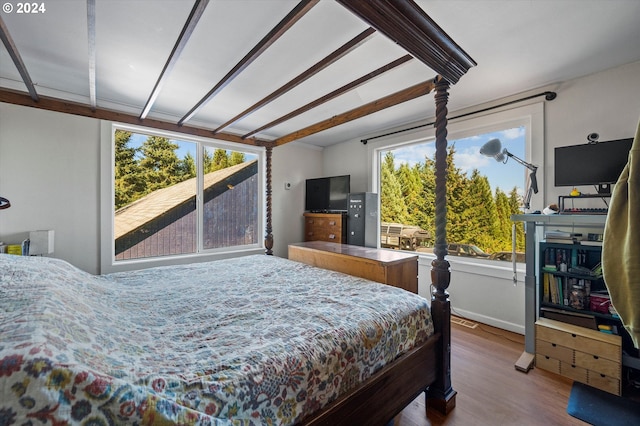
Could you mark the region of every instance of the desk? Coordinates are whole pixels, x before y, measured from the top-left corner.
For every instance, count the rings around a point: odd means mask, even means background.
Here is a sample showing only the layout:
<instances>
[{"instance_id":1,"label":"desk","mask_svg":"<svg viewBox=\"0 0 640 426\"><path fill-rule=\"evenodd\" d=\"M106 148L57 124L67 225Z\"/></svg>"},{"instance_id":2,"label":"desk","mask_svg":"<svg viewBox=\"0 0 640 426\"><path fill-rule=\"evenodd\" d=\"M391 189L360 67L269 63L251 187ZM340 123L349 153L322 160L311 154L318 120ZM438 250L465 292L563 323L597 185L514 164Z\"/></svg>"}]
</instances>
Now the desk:
<instances>
[{"instance_id":1,"label":"desk","mask_svg":"<svg viewBox=\"0 0 640 426\"><path fill-rule=\"evenodd\" d=\"M535 351L535 325L537 314L537 301L536 292L537 280L536 276L538 243L536 232L536 227L540 226L567 227L576 227L580 228L593 227L603 228L606 221L606 215L554 215L532 214L511 215L512 222L524 222L525 226L526 244L525 300L525 351L516 363L515 368L521 371L528 372L533 363Z\"/></svg>"},{"instance_id":2,"label":"desk","mask_svg":"<svg viewBox=\"0 0 640 426\"><path fill-rule=\"evenodd\" d=\"M407 252L379 249L320 241L311 241L302 243L290 244L288 248L288 259L323 268L332 270L398 287L417 294L418 290L418 256Z\"/></svg>"}]
</instances>

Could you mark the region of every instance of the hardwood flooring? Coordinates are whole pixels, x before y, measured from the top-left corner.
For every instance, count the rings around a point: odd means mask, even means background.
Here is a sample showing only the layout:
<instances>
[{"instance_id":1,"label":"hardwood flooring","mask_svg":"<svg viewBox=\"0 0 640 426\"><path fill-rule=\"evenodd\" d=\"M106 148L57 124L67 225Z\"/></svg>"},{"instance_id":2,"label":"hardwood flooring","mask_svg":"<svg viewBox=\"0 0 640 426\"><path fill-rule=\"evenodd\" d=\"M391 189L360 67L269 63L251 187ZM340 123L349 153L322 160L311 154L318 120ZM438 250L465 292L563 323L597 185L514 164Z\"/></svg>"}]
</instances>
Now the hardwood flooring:
<instances>
[{"instance_id":1,"label":"hardwood flooring","mask_svg":"<svg viewBox=\"0 0 640 426\"><path fill-rule=\"evenodd\" d=\"M447 417L430 408L425 416L424 393L417 398L395 418L394 426L408 426L449 425L454 426L507 425L530 426L545 425L588 425L566 414L566 407L571 389L572 381L534 367L527 374L516 370L514 365L524 350L524 336L480 324L474 330L452 323L452 387L457 393L456 406Z\"/></svg>"}]
</instances>

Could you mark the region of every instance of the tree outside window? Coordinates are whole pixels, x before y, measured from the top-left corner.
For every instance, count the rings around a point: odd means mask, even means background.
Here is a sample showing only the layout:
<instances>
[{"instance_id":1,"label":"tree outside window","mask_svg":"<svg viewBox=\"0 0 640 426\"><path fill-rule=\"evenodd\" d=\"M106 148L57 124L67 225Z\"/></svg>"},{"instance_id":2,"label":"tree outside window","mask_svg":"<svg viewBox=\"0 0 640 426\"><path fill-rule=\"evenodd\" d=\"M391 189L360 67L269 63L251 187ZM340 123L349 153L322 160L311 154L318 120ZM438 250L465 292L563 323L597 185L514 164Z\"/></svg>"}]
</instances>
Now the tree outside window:
<instances>
[{"instance_id":1,"label":"tree outside window","mask_svg":"<svg viewBox=\"0 0 640 426\"><path fill-rule=\"evenodd\" d=\"M522 213L521 209L524 192L526 175L522 166L514 162L503 164L480 154L478 149L488 140L498 137L509 151L524 158L525 140L525 128L523 126L449 141L447 161L447 242L456 244L455 250L449 250L450 254L489 259L491 254L502 260L510 260L510 256L497 256L501 252L511 252L513 236L511 215ZM425 231L429 237L421 240L416 250L430 252L433 246L435 233L435 143L431 141L380 151L380 219L382 223L395 223L407 226L415 226ZM524 230L521 223L516 225L516 252L524 252Z\"/></svg>"},{"instance_id":2,"label":"tree outside window","mask_svg":"<svg viewBox=\"0 0 640 426\"><path fill-rule=\"evenodd\" d=\"M198 141L177 140L162 136L134 132L117 128L114 133L114 222L115 260L125 260L194 253L204 250L258 244L259 188L257 154L204 144ZM202 177L198 176L198 170L202 170Z\"/></svg>"}]
</instances>

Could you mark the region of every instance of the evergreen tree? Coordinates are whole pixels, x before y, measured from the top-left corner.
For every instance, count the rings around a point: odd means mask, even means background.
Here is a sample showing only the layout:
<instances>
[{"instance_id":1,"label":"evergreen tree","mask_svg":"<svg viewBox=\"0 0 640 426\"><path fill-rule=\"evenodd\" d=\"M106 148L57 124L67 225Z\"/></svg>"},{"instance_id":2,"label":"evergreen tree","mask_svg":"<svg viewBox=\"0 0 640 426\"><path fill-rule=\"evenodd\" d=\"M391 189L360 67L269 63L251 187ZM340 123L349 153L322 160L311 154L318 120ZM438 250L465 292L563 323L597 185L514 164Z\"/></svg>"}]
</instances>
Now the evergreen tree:
<instances>
[{"instance_id":1,"label":"evergreen tree","mask_svg":"<svg viewBox=\"0 0 640 426\"><path fill-rule=\"evenodd\" d=\"M213 158L208 148L204 148L203 153L203 169L205 174L209 173L213 171L214 171Z\"/></svg>"},{"instance_id":2,"label":"evergreen tree","mask_svg":"<svg viewBox=\"0 0 640 426\"><path fill-rule=\"evenodd\" d=\"M498 251L501 245L498 239L499 234L498 229L499 225L497 213L491 188L487 177L480 175L477 169L474 169L469 180L469 198L467 204L467 209L463 214L464 220L468 225L466 232L466 243L474 244L488 252Z\"/></svg>"},{"instance_id":3,"label":"evergreen tree","mask_svg":"<svg viewBox=\"0 0 640 426\"><path fill-rule=\"evenodd\" d=\"M149 136L140 149L143 156L139 163L145 180L147 185L145 195L158 189L165 188L179 182L179 161L176 152L178 145L167 138L155 136Z\"/></svg>"},{"instance_id":4,"label":"evergreen tree","mask_svg":"<svg viewBox=\"0 0 640 426\"><path fill-rule=\"evenodd\" d=\"M424 222L423 206L424 202L422 198L422 184L420 180L419 170L416 166L411 168L404 162L398 169L396 173L406 207L407 211L407 225L414 225L419 226L419 222Z\"/></svg>"},{"instance_id":5,"label":"evergreen tree","mask_svg":"<svg viewBox=\"0 0 640 426\"><path fill-rule=\"evenodd\" d=\"M408 219L406 204L402 196L402 189L395 173L394 160L393 152L387 151L383 160L381 170L381 195L380 193L381 207L380 218L381 222L405 223Z\"/></svg>"},{"instance_id":6,"label":"evergreen tree","mask_svg":"<svg viewBox=\"0 0 640 426\"><path fill-rule=\"evenodd\" d=\"M232 151L228 162L229 166L232 166L246 162L245 161L245 154L241 152L233 151Z\"/></svg>"},{"instance_id":7,"label":"evergreen tree","mask_svg":"<svg viewBox=\"0 0 640 426\"><path fill-rule=\"evenodd\" d=\"M454 159L455 155L455 146L452 145L448 147L447 164L447 223L446 227L447 233L447 240L450 242L461 243L465 242L469 225L468 218L470 204L469 181L465 174L458 168L455 165Z\"/></svg>"},{"instance_id":8,"label":"evergreen tree","mask_svg":"<svg viewBox=\"0 0 640 426\"><path fill-rule=\"evenodd\" d=\"M510 218L512 213L509 199L505 193L497 187L495 197L495 202L498 220L498 233L497 238L501 243L500 247L496 248L495 251L502 251L511 250L512 232L512 223Z\"/></svg>"},{"instance_id":9,"label":"evergreen tree","mask_svg":"<svg viewBox=\"0 0 640 426\"><path fill-rule=\"evenodd\" d=\"M522 214L521 206L522 204L522 199L518 193L515 186L511 191L509 195L509 203L511 211L511 214ZM516 228L516 246L519 251L524 251L525 246L524 223L520 222Z\"/></svg>"},{"instance_id":10,"label":"evergreen tree","mask_svg":"<svg viewBox=\"0 0 640 426\"><path fill-rule=\"evenodd\" d=\"M179 163L178 168L178 180L183 181L191 178L196 177L197 172L196 171L196 164L195 160L189 151Z\"/></svg>"},{"instance_id":11,"label":"evergreen tree","mask_svg":"<svg viewBox=\"0 0 640 426\"><path fill-rule=\"evenodd\" d=\"M129 146L132 133L127 131L119 130L115 130L115 166L114 189L115 194L114 201L114 205L116 210L136 200L145 189L145 183L140 174L140 169L136 157L137 150Z\"/></svg>"},{"instance_id":12,"label":"evergreen tree","mask_svg":"<svg viewBox=\"0 0 640 426\"><path fill-rule=\"evenodd\" d=\"M212 166L212 171L215 171L229 167L229 158L226 150L218 148L214 151L213 155Z\"/></svg>"}]
</instances>

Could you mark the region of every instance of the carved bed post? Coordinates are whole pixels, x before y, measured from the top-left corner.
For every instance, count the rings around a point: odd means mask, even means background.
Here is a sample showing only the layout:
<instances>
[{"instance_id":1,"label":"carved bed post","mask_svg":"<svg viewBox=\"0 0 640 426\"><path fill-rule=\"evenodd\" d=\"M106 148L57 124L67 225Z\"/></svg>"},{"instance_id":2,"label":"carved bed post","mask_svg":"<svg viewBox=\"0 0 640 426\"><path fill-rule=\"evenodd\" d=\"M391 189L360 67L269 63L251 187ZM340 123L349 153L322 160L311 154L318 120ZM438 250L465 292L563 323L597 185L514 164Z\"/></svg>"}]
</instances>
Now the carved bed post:
<instances>
[{"instance_id":1,"label":"carved bed post","mask_svg":"<svg viewBox=\"0 0 640 426\"><path fill-rule=\"evenodd\" d=\"M442 334L441 345L438 349L439 353L439 363L436 383L429 387L427 394L427 402L442 413L447 414L455 407L456 392L451 388L451 316L449 295L446 290L450 283L450 263L444 258L447 254L446 229L446 188L447 166L447 107L449 82L438 75L435 87L436 118L435 191L436 195L435 206L435 239L434 252L437 258L431 262L431 277L434 288L431 299L431 308L435 331Z\"/></svg>"},{"instance_id":2,"label":"carved bed post","mask_svg":"<svg viewBox=\"0 0 640 426\"><path fill-rule=\"evenodd\" d=\"M264 240L265 248L265 255L274 255L272 250L273 246L272 223L272 150L272 146L266 146L266 229L265 242Z\"/></svg>"}]
</instances>

